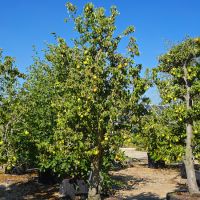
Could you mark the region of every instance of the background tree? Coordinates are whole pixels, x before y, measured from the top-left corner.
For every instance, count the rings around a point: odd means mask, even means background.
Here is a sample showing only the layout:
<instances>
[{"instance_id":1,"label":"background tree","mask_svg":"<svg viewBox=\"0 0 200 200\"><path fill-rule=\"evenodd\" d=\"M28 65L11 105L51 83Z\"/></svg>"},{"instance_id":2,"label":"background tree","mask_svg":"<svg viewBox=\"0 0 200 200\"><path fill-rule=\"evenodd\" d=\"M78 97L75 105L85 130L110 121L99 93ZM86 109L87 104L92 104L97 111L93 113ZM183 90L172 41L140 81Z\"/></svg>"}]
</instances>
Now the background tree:
<instances>
[{"instance_id":1,"label":"background tree","mask_svg":"<svg viewBox=\"0 0 200 200\"><path fill-rule=\"evenodd\" d=\"M138 133L133 136L133 142L139 147L144 149L148 152L150 161L149 164L150 167L162 167L164 163L168 164L174 162L178 162L182 161L182 158L184 154L184 147L186 135L185 132L184 124L182 120L184 113L182 109L183 105L175 104L173 103L166 106L159 105L149 106L148 110L148 114L142 117L141 124L142 128ZM154 160L154 164L150 162Z\"/></svg>"},{"instance_id":2,"label":"background tree","mask_svg":"<svg viewBox=\"0 0 200 200\"><path fill-rule=\"evenodd\" d=\"M17 127L15 125L19 120L20 122L20 116L16 111L16 107L18 103L19 81L18 83L19 78L24 78L24 75L21 73L19 71L15 65L14 59L12 57L8 56L3 57L2 53L3 53L1 49L0 52L0 143L1 163L6 163L10 166L16 162L16 158L15 153L16 149L14 148L15 144L14 138Z\"/></svg>"},{"instance_id":3,"label":"background tree","mask_svg":"<svg viewBox=\"0 0 200 200\"><path fill-rule=\"evenodd\" d=\"M160 56L159 61L159 67L154 71L156 74L156 78L155 80L160 92L161 96L165 103L176 102L185 104L186 106L180 105L182 110L181 113L184 113L182 117L184 118L180 117L176 120L185 122L186 128L186 137L185 158L185 162L189 191L191 193L198 193L199 191L196 181L195 173L194 169L193 160L192 161L193 156L192 147L194 143L193 140L193 134L194 124L199 118L199 102L198 98L200 89L200 79L199 81L200 73L200 66L197 58L200 54L200 38L193 39L189 38L177 45L175 45L164 55Z\"/></svg>"},{"instance_id":4,"label":"background tree","mask_svg":"<svg viewBox=\"0 0 200 200\"><path fill-rule=\"evenodd\" d=\"M36 54L33 65L30 68L29 73L24 84L23 91L23 99L21 99L21 103L24 109L23 112L23 121L21 125L28 141L33 141L29 145L29 163L34 167L39 167L40 171L44 171L48 169L49 163L45 163L46 160L44 158L49 158L49 147L51 143L53 138L53 134L56 122L55 121L56 115L51 106L52 100L56 93L55 82L55 77L51 69L51 65L48 65L45 61L40 59Z\"/></svg>"}]
</instances>

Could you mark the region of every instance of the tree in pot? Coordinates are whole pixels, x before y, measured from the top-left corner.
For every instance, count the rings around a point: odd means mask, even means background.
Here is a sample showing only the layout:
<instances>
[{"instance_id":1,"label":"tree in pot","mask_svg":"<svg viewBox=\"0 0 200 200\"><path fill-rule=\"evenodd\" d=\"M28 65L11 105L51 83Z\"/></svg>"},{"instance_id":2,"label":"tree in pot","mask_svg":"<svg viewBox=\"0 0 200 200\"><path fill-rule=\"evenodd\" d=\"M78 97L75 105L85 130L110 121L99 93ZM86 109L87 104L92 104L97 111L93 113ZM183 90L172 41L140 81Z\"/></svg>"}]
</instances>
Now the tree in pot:
<instances>
[{"instance_id":1,"label":"tree in pot","mask_svg":"<svg viewBox=\"0 0 200 200\"><path fill-rule=\"evenodd\" d=\"M198 113L200 103L197 97L199 96L200 88L200 63L198 62L198 58L200 55L200 38L188 38L178 45L174 45L165 55L160 56L159 60L159 64L158 68L154 69L154 74L155 82L159 90L164 103L167 104L172 102L176 103L184 103L182 114L184 115L176 120L185 122L186 130L186 136L185 157L184 161L186 168L188 187L190 194L199 193L199 189L197 185L194 167L193 160L193 152L192 150L194 134L193 133L194 125L195 121L199 119L199 111Z\"/></svg>"},{"instance_id":2,"label":"tree in pot","mask_svg":"<svg viewBox=\"0 0 200 200\"><path fill-rule=\"evenodd\" d=\"M139 54L136 42L132 34L134 30L133 26L128 27L122 34L115 36L114 31L116 30L115 23L118 12L114 6L110 9L111 14L107 17L103 8L95 8L93 4L89 3L84 6L83 14L76 16L77 8L70 3L67 3L67 8L72 19L75 24L75 29L78 33L78 38L74 39L74 47L69 47L62 38L58 38L58 46L50 46L50 50L46 57L53 67L63 67L66 73L62 78L57 79L55 87L57 88L57 94L56 98L52 100L52 106L57 115L54 137L52 146L48 146L52 153L53 161L46 164L57 166L55 162L61 162L60 166L64 169L70 168L70 161L74 167L72 174L78 169L85 171L91 170L89 184L89 190L88 199L93 200L101 199L102 177L108 176L108 171L111 165L111 161L115 159L115 154L123 142L122 130L126 130L131 128L131 124L138 121L138 116L142 115L140 107L143 107L143 103L146 98L142 99L142 96L148 88L148 81L140 77L141 65L134 65L134 57ZM126 56L118 51L120 41L124 38L129 36L129 42L127 46L128 52ZM91 164L88 169L88 159Z\"/></svg>"}]
</instances>

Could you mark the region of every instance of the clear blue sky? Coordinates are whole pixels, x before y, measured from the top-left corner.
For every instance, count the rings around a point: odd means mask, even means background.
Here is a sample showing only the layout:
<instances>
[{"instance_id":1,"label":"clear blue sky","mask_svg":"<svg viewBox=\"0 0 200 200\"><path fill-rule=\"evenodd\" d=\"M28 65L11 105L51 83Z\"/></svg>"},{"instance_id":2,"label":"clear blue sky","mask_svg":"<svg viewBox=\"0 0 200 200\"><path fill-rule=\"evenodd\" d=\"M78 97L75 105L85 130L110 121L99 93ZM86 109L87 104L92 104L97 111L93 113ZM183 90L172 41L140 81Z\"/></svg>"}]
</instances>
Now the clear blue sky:
<instances>
[{"instance_id":1,"label":"clear blue sky","mask_svg":"<svg viewBox=\"0 0 200 200\"><path fill-rule=\"evenodd\" d=\"M137 38L141 55L137 61L143 64L144 68L148 67L151 68L156 66L157 62L157 57L166 51L166 41L170 41L175 42L180 41L188 35L192 37L200 36L200 10L200 0L137 0L89 0L97 6L104 6L108 12L110 5L116 5L120 13L120 15L117 20L117 25L119 32L129 25L134 25L136 29L135 37ZM4 55L10 55L16 58L16 62L21 71L26 71L26 69L32 62L32 45L34 45L40 50L45 48L44 42L55 42L50 32L55 32L60 36L67 38L73 37L73 33L71 27L63 22L67 15L65 6L66 0L36 0L32 1L22 0L0 0L0 46L4 51ZM156 104L158 101L158 97L155 89L151 89L147 94ZM87 1L85 0L71 0L71 2L75 4L81 9Z\"/></svg>"}]
</instances>

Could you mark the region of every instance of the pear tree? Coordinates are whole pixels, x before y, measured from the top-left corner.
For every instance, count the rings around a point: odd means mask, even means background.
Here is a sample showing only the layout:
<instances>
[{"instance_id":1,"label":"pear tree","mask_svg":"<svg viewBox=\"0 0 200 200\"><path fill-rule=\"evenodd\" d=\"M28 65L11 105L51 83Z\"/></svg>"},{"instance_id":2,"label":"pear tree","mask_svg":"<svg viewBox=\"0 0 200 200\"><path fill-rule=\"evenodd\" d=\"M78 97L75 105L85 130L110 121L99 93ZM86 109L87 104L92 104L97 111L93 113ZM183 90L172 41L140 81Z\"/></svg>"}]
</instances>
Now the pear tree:
<instances>
[{"instance_id":1,"label":"pear tree","mask_svg":"<svg viewBox=\"0 0 200 200\"><path fill-rule=\"evenodd\" d=\"M111 7L110 11L110 15L106 15L104 8L95 8L93 4L89 3L85 5L82 14L77 14L77 9L72 3L67 3L67 8L70 15L70 19L74 22L77 33L77 38L73 39L74 43L71 48L63 39L58 37L58 46L50 46L49 51L46 55L48 62L52 65L52 69L57 69L54 74L58 77L55 83L57 94L51 103L52 107L56 113L56 124L52 146L48 146L52 156L52 162L48 162L55 166L60 162L61 170L67 170L77 176L76 171L85 172L90 171L88 199L101 199L102 183L108 175L111 163L116 157L116 153L123 142L123 133L128 130L131 132L135 124L139 123L139 117L143 114L144 108L143 104L146 99L142 97L148 87L148 81L140 76L141 69L141 65L136 65L133 58L139 54L135 38L132 35L134 31L134 27L130 26L123 33L116 35L116 30L115 21L119 13L115 7ZM126 36L129 40L127 47L127 53L119 53L119 44Z\"/></svg>"},{"instance_id":2,"label":"pear tree","mask_svg":"<svg viewBox=\"0 0 200 200\"><path fill-rule=\"evenodd\" d=\"M173 162L178 162L182 161L182 158L184 154L184 143L186 136L184 129L184 123L179 120L177 122L177 118L181 118L184 114L182 111L181 106L176 104L164 106L158 105L153 105L148 109L148 113L142 117L141 123L142 127L140 131L134 137L134 142L140 147L144 149L148 152L150 158L157 164L153 167L158 167L157 163L162 163L169 164Z\"/></svg>"},{"instance_id":3,"label":"pear tree","mask_svg":"<svg viewBox=\"0 0 200 200\"><path fill-rule=\"evenodd\" d=\"M19 82L19 78L24 78L24 74L20 73L17 67L16 67L14 58L13 58L9 56L3 56L3 52L4 51L0 50L0 156L0 162L4 164L5 162L9 165L13 164L16 162L15 151L14 143L13 139L15 135L15 128L16 130L15 123L18 121L20 121L20 117L16 111L16 107L18 102Z\"/></svg>"},{"instance_id":4,"label":"pear tree","mask_svg":"<svg viewBox=\"0 0 200 200\"><path fill-rule=\"evenodd\" d=\"M154 70L155 80L164 104L178 104L174 110L175 113L180 113L177 116L177 123L184 123L185 127L184 129L186 134L185 149L185 156L184 161L186 168L189 192L192 193L199 193L199 191L196 180L194 167L193 160L193 148L195 143L194 138L194 134L198 134L195 124L199 119L199 109L200 103L199 99L200 85L200 65L199 61L200 51L200 38L188 38L180 43L171 47L168 52L160 56L159 61L159 66Z\"/></svg>"}]
</instances>

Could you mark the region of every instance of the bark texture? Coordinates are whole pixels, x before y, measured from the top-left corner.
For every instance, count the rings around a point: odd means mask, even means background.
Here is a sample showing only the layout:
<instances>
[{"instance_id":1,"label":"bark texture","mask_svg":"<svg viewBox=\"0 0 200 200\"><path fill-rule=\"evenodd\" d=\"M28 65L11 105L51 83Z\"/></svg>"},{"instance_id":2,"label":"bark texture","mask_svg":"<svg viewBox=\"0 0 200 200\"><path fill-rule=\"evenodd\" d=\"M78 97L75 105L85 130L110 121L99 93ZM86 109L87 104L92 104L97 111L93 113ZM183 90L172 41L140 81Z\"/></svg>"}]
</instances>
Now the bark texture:
<instances>
[{"instance_id":1,"label":"bark texture","mask_svg":"<svg viewBox=\"0 0 200 200\"><path fill-rule=\"evenodd\" d=\"M186 141L185 160L185 166L186 170L188 187L190 194L199 193L199 189L197 183L194 166L193 159L192 145L193 133L192 126L193 128L193 121L192 119L188 119L186 123L186 134L187 136ZM186 89L186 93L185 97L187 110L188 111L192 109L192 100L190 92L191 85L187 78L188 76L186 65L184 65L184 78Z\"/></svg>"},{"instance_id":2,"label":"bark texture","mask_svg":"<svg viewBox=\"0 0 200 200\"><path fill-rule=\"evenodd\" d=\"M101 185L100 168L100 156L96 156L93 161L91 165L92 165L91 168L90 186L89 188L88 195L88 200L101 200L101 195L100 197L101 191Z\"/></svg>"}]
</instances>

